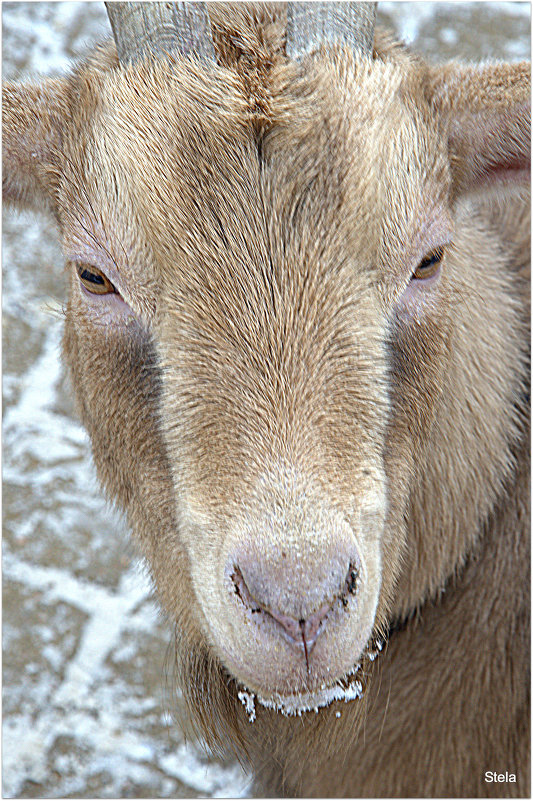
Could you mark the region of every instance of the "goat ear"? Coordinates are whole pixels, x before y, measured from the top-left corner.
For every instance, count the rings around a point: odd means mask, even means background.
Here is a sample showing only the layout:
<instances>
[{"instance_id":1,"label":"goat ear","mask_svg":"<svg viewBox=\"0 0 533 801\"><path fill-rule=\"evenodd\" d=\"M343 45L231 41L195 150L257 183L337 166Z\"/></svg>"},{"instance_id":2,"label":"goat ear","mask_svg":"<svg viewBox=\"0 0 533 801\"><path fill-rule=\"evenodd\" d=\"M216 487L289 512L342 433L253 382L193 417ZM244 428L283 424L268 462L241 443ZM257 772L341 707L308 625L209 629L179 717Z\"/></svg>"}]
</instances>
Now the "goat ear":
<instances>
[{"instance_id":1,"label":"goat ear","mask_svg":"<svg viewBox=\"0 0 533 801\"><path fill-rule=\"evenodd\" d=\"M530 96L531 84L529 63L524 62L516 64L497 64L474 67L450 65L432 70L430 95L433 108L447 119L449 126L449 147L454 197L480 193L486 194L503 193L514 187L528 186L530 181Z\"/></svg>"},{"instance_id":2,"label":"goat ear","mask_svg":"<svg viewBox=\"0 0 533 801\"><path fill-rule=\"evenodd\" d=\"M52 166L61 143L61 136L68 113L68 81L61 79L47 79L38 84L21 85L5 83L2 88L2 147L3 199L22 208L53 209Z\"/></svg>"}]
</instances>

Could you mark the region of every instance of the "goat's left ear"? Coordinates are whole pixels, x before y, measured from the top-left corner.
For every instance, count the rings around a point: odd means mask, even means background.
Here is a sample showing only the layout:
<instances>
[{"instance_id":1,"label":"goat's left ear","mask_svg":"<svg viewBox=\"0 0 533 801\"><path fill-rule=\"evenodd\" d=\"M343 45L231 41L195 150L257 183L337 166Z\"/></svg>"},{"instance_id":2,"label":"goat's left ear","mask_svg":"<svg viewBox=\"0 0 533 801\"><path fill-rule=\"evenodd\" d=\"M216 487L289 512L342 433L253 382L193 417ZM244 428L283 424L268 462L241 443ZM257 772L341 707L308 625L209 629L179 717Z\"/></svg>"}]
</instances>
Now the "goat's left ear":
<instances>
[{"instance_id":1,"label":"goat's left ear","mask_svg":"<svg viewBox=\"0 0 533 801\"><path fill-rule=\"evenodd\" d=\"M530 182L530 162L531 134L530 130L531 100L530 63L524 62L515 64L497 64L468 67L453 64L430 70L429 98L432 108L448 122L449 147L454 199L470 194L502 194L514 187L527 186Z\"/></svg>"}]
</instances>

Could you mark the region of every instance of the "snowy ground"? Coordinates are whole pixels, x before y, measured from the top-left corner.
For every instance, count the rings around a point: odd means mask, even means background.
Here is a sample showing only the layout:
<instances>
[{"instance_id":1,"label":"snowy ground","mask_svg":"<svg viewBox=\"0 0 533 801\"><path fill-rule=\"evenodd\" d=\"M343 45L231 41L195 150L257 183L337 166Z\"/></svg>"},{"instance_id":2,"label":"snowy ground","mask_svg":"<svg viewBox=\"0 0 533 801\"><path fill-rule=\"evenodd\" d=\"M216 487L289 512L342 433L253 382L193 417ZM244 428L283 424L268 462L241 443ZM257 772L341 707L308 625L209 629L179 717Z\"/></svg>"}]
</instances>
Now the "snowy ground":
<instances>
[{"instance_id":1,"label":"snowy ground","mask_svg":"<svg viewBox=\"0 0 533 801\"><path fill-rule=\"evenodd\" d=\"M46 219L4 212L3 351L4 393L3 452L3 797L234 797L248 794L248 780L235 765L219 765L193 743L188 745L170 717L171 659L171 626L162 619L151 596L150 587L132 552L122 521L107 507L98 490L85 433L78 424L59 361L60 313L65 283L56 236ZM401 36L432 61L456 57L471 60L490 57L512 59L529 58L529 3L380 3L380 18L394 27ZM93 43L109 35L103 3L3 3L3 78L26 78L37 73L58 74Z\"/></svg>"}]
</instances>

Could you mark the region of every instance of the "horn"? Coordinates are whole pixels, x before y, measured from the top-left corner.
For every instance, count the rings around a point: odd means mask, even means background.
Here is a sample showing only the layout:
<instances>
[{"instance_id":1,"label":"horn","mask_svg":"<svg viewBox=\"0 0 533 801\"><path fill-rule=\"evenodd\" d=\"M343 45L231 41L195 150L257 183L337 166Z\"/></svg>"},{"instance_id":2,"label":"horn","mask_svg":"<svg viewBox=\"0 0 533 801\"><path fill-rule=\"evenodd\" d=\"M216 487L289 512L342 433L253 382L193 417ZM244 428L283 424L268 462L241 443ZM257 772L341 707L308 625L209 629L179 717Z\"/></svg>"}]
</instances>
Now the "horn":
<instances>
[{"instance_id":1,"label":"horn","mask_svg":"<svg viewBox=\"0 0 533 801\"><path fill-rule=\"evenodd\" d=\"M377 2L289 2L287 6L287 31L286 52L290 58L297 59L319 48L322 44L335 42L347 45L354 49L369 53L372 52Z\"/></svg>"},{"instance_id":2,"label":"horn","mask_svg":"<svg viewBox=\"0 0 533 801\"><path fill-rule=\"evenodd\" d=\"M105 4L116 44L119 61L123 63L135 61L144 54L177 51L183 54L194 53L203 59L215 61L215 55L207 6L206 2L106 2Z\"/></svg>"}]
</instances>

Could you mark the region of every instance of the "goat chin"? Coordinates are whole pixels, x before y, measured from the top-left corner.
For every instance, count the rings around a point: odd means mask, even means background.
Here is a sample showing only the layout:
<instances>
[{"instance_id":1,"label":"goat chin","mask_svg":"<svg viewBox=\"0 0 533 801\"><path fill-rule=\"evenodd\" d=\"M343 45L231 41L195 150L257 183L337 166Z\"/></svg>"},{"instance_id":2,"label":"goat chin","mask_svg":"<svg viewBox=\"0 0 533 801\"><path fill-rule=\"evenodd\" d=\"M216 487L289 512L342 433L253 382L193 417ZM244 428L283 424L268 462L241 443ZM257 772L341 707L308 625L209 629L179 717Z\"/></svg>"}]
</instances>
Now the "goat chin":
<instances>
[{"instance_id":1,"label":"goat chin","mask_svg":"<svg viewBox=\"0 0 533 801\"><path fill-rule=\"evenodd\" d=\"M238 691L238 697L244 706L251 723L256 720L255 701L267 709L271 709L287 717L294 716L301 716L308 711L318 713L321 708L330 706L334 701L342 701L346 703L362 698L365 686L365 674L362 668L363 663L373 662L381 653L383 646L383 641L376 638L371 646L367 645L361 656L361 660L342 676L332 681L322 683L319 688L312 691L299 690L295 687L292 693L273 692L263 695L259 692L250 691L244 684Z\"/></svg>"}]
</instances>

